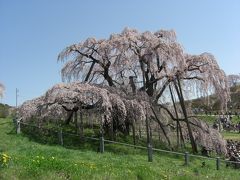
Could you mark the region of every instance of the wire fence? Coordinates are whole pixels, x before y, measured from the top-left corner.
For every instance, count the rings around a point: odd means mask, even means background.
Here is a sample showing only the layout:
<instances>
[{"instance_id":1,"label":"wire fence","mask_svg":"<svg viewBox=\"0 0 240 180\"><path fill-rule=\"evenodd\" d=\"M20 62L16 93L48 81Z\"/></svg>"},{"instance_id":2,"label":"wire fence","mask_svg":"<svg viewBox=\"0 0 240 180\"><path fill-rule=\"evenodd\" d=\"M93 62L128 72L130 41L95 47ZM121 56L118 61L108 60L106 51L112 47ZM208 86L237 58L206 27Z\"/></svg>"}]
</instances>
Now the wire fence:
<instances>
[{"instance_id":1,"label":"wire fence","mask_svg":"<svg viewBox=\"0 0 240 180\"><path fill-rule=\"evenodd\" d=\"M76 137L78 141L81 145L82 141L89 140L91 140L97 143L99 153L104 153L105 149L105 143L114 144L133 148L138 149L147 150L148 159L149 163L153 161L153 152L161 152L175 155L179 155L184 157L184 165L189 166L190 157L201 159L216 161L216 170L220 170L220 164L222 163L226 163L226 165L231 165L236 168L240 168L240 162L236 161L220 159L220 157L216 157L216 158L198 155L193 154L189 154L188 152L183 153L174 151L166 150L154 148L153 149L152 144L148 143L147 146L142 146L126 143L105 139L104 138L103 136L98 137L80 136L79 134L75 134L67 132L63 132L61 128L57 129L53 128L46 128L26 123L24 123L20 121L14 121L16 129L17 134L21 133L21 127L30 127L35 128L42 131L47 131L48 133L52 133L52 135L56 137L55 138L54 142L59 144L63 146L65 146L66 141L64 141L64 135L68 135L74 137Z\"/></svg>"}]
</instances>

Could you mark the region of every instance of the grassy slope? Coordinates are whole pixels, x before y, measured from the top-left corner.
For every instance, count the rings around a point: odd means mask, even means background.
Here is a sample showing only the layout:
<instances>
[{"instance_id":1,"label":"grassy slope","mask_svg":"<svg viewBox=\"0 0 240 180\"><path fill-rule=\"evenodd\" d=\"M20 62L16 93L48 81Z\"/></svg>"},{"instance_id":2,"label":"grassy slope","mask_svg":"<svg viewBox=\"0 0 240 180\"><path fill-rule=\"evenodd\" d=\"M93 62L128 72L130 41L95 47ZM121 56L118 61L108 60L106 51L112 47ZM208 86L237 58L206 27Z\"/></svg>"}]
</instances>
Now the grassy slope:
<instances>
[{"instance_id":1,"label":"grassy slope","mask_svg":"<svg viewBox=\"0 0 240 180\"><path fill-rule=\"evenodd\" d=\"M202 161L190 158L190 167L183 166L183 157L171 156L164 154L154 154L154 161L151 163L147 162L147 157L145 152L119 146L114 146L115 149L119 149L120 153L107 152L110 148L106 148L106 152L102 154L85 149L81 150L73 150L58 146L49 146L30 141L26 137L12 133L10 133L13 127L11 123L4 124L2 123L10 122L10 119L0 119L0 152L4 152L10 155L12 159L8 167L0 168L0 179L61 179L239 179L240 171L229 168L225 168L223 164L220 171L215 170L215 161L206 161L206 166L201 168Z\"/></svg>"}]
</instances>

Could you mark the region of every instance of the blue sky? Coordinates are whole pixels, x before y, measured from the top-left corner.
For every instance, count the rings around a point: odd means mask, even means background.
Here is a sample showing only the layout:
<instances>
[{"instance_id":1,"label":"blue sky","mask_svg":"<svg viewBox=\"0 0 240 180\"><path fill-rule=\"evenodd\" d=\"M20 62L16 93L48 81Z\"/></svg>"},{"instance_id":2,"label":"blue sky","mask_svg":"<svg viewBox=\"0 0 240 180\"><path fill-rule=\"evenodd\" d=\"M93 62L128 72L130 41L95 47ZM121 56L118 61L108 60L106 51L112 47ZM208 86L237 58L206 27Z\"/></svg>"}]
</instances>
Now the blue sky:
<instances>
[{"instance_id":1,"label":"blue sky","mask_svg":"<svg viewBox=\"0 0 240 180\"><path fill-rule=\"evenodd\" d=\"M6 87L5 97L0 102L15 105L15 92L16 86L19 90L19 99L20 103L38 96L42 95L45 91L56 83L61 82L61 78L60 71L63 64L57 62L57 55L63 48L74 43L80 42L88 37L106 38L113 32L117 33L122 31L124 27L138 28L141 31L155 31L161 29L174 29L177 34L179 42L184 46L186 52L193 54L199 54L203 52L211 52L217 59L221 68L228 74L240 74L240 0L203 0L199 1L189 0L169 0L165 1L159 0L89 0L68 0L0 0L0 80Z\"/></svg>"}]
</instances>

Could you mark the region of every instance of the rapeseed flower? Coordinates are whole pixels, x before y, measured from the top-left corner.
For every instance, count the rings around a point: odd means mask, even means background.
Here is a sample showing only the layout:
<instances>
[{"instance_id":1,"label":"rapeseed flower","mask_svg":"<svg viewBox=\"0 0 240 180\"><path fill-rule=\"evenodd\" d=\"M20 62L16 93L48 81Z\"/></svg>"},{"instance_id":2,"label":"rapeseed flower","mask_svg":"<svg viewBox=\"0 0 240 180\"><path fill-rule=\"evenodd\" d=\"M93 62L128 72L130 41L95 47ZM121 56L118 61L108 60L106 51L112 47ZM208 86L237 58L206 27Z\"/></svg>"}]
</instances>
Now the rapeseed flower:
<instances>
[{"instance_id":1,"label":"rapeseed flower","mask_svg":"<svg viewBox=\"0 0 240 180\"><path fill-rule=\"evenodd\" d=\"M3 154L0 154L0 165L3 166L8 166L8 165L10 161L11 157L5 153L1 153Z\"/></svg>"}]
</instances>

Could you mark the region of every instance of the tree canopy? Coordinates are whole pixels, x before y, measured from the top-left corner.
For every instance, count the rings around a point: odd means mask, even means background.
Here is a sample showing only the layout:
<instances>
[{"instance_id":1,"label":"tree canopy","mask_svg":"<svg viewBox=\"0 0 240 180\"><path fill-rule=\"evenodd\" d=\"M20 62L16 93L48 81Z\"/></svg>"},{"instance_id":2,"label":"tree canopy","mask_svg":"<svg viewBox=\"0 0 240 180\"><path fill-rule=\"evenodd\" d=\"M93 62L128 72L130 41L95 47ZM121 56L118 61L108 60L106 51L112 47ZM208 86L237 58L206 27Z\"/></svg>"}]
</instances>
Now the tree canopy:
<instances>
[{"instance_id":1,"label":"tree canopy","mask_svg":"<svg viewBox=\"0 0 240 180\"><path fill-rule=\"evenodd\" d=\"M98 40L94 38L90 38L77 44L73 44L62 51L58 56L58 60L63 61L67 61L62 70L62 76L64 80L79 80L83 82L98 84L107 84L111 86L119 87L126 90L127 88L133 91L140 90L146 91L146 93L158 102L168 84L176 79L177 75L183 82L189 86L196 87L203 94L207 95L210 91L214 91L218 95L224 107L229 99L229 94L227 80L225 73L220 68L214 56L209 53L205 53L198 55L192 55L185 53L183 48L177 41L176 35L174 31L159 30L153 33L148 31L142 33L134 29L125 28L120 34L113 34L107 39L102 39Z\"/></svg>"},{"instance_id":2,"label":"tree canopy","mask_svg":"<svg viewBox=\"0 0 240 180\"><path fill-rule=\"evenodd\" d=\"M231 87L235 86L240 83L240 74L231 74L227 76L229 85Z\"/></svg>"}]
</instances>

